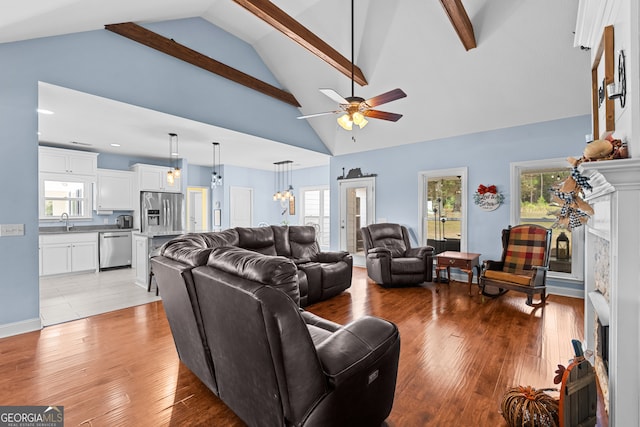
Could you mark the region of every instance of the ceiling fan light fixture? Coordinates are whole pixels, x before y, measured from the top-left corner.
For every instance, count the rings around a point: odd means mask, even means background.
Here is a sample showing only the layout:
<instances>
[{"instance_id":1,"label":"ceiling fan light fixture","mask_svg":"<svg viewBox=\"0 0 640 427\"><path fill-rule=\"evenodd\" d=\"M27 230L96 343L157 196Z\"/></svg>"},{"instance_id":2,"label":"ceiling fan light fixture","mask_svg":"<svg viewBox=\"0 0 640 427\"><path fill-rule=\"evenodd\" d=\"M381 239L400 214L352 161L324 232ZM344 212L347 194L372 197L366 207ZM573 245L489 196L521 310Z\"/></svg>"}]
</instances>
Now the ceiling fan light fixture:
<instances>
[{"instance_id":1,"label":"ceiling fan light fixture","mask_svg":"<svg viewBox=\"0 0 640 427\"><path fill-rule=\"evenodd\" d=\"M352 126L353 122L348 114L344 114L337 119L338 124L344 129L349 131L352 130Z\"/></svg>"}]
</instances>

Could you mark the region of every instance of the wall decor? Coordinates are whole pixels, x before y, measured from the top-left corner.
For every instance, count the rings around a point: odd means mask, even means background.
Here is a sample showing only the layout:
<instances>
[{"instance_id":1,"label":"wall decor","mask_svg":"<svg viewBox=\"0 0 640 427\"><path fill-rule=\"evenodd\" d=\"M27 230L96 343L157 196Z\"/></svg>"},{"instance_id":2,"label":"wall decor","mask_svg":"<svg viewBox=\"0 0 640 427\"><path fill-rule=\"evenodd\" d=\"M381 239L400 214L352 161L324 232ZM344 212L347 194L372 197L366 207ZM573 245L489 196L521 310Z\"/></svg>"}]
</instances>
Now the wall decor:
<instances>
[{"instance_id":1,"label":"wall decor","mask_svg":"<svg viewBox=\"0 0 640 427\"><path fill-rule=\"evenodd\" d=\"M585 224L594 213L593 207L583 199L585 190L591 191L592 187L589 181L590 178L582 175L577 167L581 161L570 157L566 160L568 160L572 167L570 176L555 186L551 188L553 200L561 206L560 210L557 214L556 222L552 226L552 228L564 228L571 230Z\"/></svg>"},{"instance_id":2,"label":"wall decor","mask_svg":"<svg viewBox=\"0 0 640 427\"><path fill-rule=\"evenodd\" d=\"M500 192L498 192L496 185L485 186L482 184L480 184L477 190L474 194L474 203L479 206L483 210L488 211L492 211L498 208L504 201L504 195Z\"/></svg>"},{"instance_id":3,"label":"wall decor","mask_svg":"<svg viewBox=\"0 0 640 427\"><path fill-rule=\"evenodd\" d=\"M293 196L291 196L289 200L289 214L291 215L295 215L295 197Z\"/></svg>"},{"instance_id":4,"label":"wall decor","mask_svg":"<svg viewBox=\"0 0 640 427\"><path fill-rule=\"evenodd\" d=\"M347 179L351 179L367 177L374 177L378 175L376 174L363 174L361 170L361 168L358 168L350 169L346 176L345 175L345 168L342 168L343 172L342 176L337 177L338 180Z\"/></svg>"},{"instance_id":5,"label":"wall decor","mask_svg":"<svg viewBox=\"0 0 640 427\"><path fill-rule=\"evenodd\" d=\"M615 100L605 96L607 86L614 83L614 26L608 26L604 28L600 44L596 53L594 62L592 66L592 103L593 139L602 139L615 130Z\"/></svg>"}]
</instances>

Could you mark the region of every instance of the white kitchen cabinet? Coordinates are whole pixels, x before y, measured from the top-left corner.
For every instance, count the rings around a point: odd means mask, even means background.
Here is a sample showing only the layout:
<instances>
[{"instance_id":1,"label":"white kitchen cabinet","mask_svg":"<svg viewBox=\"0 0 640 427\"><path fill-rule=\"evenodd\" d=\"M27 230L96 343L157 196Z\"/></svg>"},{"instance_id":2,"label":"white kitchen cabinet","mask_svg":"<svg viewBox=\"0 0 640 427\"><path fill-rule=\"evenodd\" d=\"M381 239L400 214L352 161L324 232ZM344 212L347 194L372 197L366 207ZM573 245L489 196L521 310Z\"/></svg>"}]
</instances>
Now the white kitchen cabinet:
<instances>
[{"instance_id":1,"label":"white kitchen cabinet","mask_svg":"<svg viewBox=\"0 0 640 427\"><path fill-rule=\"evenodd\" d=\"M94 209L98 211L131 210L135 210L134 185L135 187L134 178L135 174L131 171L127 171L104 169L98 169L97 173L96 198Z\"/></svg>"},{"instance_id":2,"label":"white kitchen cabinet","mask_svg":"<svg viewBox=\"0 0 640 427\"><path fill-rule=\"evenodd\" d=\"M169 184L167 181L167 173L170 168L168 167L140 164L136 164L132 166L132 171L136 174L137 186L138 191L152 191L175 192L181 192L181 178L176 178L173 184Z\"/></svg>"},{"instance_id":3,"label":"white kitchen cabinet","mask_svg":"<svg viewBox=\"0 0 640 427\"><path fill-rule=\"evenodd\" d=\"M42 257L41 274L42 276L67 273L71 271L71 247L69 243L60 243L56 244L42 244L41 247Z\"/></svg>"},{"instance_id":4,"label":"white kitchen cabinet","mask_svg":"<svg viewBox=\"0 0 640 427\"><path fill-rule=\"evenodd\" d=\"M92 233L73 233L51 234L40 235L40 273L42 276L84 271L97 270L98 262L98 234L94 232Z\"/></svg>"},{"instance_id":5,"label":"white kitchen cabinet","mask_svg":"<svg viewBox=\"0 0 640 427\"><path fill-rule=\"evenodd\" d=\"M39 171L44 172L95 176L97 171L97 153L84 152L75 150L71 150L48 147L39 147Z\"/></svg>"}]
</instances>

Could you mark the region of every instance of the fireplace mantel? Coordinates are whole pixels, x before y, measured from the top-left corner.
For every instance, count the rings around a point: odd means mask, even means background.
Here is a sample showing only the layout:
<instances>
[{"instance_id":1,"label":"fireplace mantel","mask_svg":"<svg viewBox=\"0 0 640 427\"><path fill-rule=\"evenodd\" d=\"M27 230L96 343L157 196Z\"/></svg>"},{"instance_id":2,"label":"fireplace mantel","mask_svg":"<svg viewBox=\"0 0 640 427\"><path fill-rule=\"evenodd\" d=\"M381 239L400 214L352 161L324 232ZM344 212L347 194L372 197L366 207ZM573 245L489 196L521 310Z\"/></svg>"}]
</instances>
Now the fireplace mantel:
<instances>
[{"instance_id":1,"label":"fireplace mantel","mask_svg":"<svg viewBox=\"0 0 640 427\"><path fill-rule=\"evenodd\" d=\"M602 246L608 247L606 253L609 269L606 273L609 281L609 367L608 384L601 384L609 398L610 425L628 426L640 424L640 410L637 405L640 400L640 343L640 159L619 159L584 163L579 167L583 175L589 177L594 191L586 191L585 199L594 207L595 213L586 225L587 229L585 247L585 347L594 350L596 345L595 338L596 312L588 297L589 292L595 292L596 272L598 256L602 257Z\"/></svg>"}]
</instances>

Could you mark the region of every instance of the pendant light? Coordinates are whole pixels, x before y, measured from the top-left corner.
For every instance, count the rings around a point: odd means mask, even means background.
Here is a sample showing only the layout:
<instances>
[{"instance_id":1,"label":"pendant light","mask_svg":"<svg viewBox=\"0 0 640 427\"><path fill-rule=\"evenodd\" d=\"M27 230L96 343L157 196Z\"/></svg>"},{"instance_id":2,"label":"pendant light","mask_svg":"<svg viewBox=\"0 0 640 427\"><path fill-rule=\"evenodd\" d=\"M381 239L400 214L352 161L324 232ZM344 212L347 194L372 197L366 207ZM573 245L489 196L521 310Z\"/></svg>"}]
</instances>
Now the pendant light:
<instances>
[{"instance_id":1,"label":"pendant light","mask_svg":"<svg viewBox=\"0 0 640 427\"><path fill-rule=\"evenodd\" d=\"M175 184L175 179L180 178L181 174L181 170L178 164L179 151L178 142L178 135L175 133L169 133L169 160L170 168L167 174L167 183L171 185Z\"/></svg>"},{"instance_id":2,"label":"pendant light","mask_svg":"<svg viewBox=\"0 0 640 427\"><path fill-rule=\"evenodd\" d=\"M221 161L220 151L221 147L219 142L212 142L213 152L213 166L211 178L211 187L212 189L218 186L222 186L223 181L221 174L221 165L220 161ZM218 162L215 161L217 157Z\"/></svg>"},{"instance_id":3,"label":"pendant light","mask_svg":"<svg viewBox=\"0 0 640 427\"><path fill-rule=\"evenodd\" d=\"M292 172L292 165L293 161L289 160L274 162L274 191L273 200L276 201L293 200Z\"/></svg>"}]
</instances>

